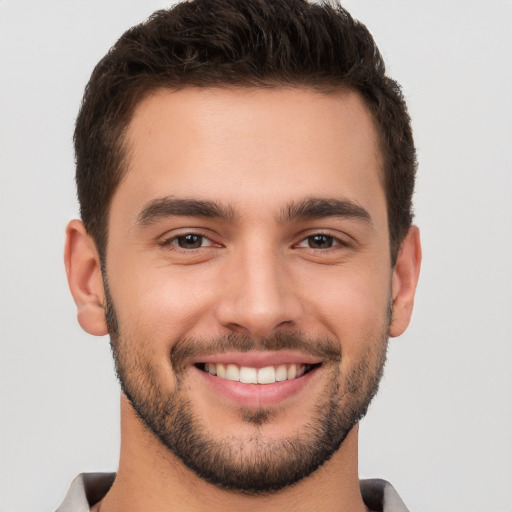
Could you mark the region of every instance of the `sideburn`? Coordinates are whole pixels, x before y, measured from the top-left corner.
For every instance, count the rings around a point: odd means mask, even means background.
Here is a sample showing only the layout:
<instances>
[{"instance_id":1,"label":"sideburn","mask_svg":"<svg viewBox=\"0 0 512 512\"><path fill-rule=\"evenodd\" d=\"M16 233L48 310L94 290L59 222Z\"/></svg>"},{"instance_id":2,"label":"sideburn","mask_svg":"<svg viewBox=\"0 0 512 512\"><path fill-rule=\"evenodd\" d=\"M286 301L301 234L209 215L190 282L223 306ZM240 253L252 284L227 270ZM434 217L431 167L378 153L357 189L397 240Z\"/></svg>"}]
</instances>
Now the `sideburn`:
<instances>
[{"instance_id":1,"label":"sideburn","mask_svg":"<svg viewBox=\"0 0 512 512\"><path fill-rule=\"evenodd\" d=\"M119 334L119 326L117 317L110 292L108 283L108 279L104 257L100 258L101 271L104 289L105 297L105 302L103 305L105 319L110 337L114 340L118 338Z\"/></svg>"}]
</instances>

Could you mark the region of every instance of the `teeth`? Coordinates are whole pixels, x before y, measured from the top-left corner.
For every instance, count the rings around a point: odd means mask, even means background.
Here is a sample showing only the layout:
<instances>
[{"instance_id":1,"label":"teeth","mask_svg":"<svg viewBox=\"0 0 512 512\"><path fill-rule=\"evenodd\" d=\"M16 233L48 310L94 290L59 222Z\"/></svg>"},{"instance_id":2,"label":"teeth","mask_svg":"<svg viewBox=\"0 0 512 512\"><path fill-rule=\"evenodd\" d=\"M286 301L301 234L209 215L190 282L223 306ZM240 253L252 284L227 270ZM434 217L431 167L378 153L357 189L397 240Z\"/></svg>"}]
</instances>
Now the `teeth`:
<instances>
[{"instance_id":1,"label":"teeth","mask_svg":"<svg viewBox=\"0 0 512 512\"><path fill-rule=\"evenodd\" d=\"M283 381L287 380L287 370L285 365L279 365L276 371L276 381Z\"/></svg>"},{"instance_id":2,"label":"teeth","mask_svg":"<svg viewBox=\"0 0 512 512\"><path fill-rule=\"evenodd\" d=\"M258 373L257 369L248 367L241 367L240 370L240 382L244 383L253 384L257 384L258 380Z\"/></svg>"},{"instance_id":3,"label":"teeth","mask_svg":"<svg viewBox=\"0 0 512 512\"><path fill-rule=\"evenodd\" d=\"M225 377L227 380L238 381L240 380L240 373L239 369L236 365L232 364L229 364L226 366Z\"/></svg>"},{"instance_id":4,"label":"teeth","mask_svg":"<svg viewBox=\"0 0 512 512\"><path fill-rule=\"evenodd\" d=\"M206 363L204 369L208 374L229 380L242 382L248 384L270 384L287 380L292 380L302 376L309 369L309 365L300 364L280 365L276 367L270 366L258 369L250 367L239 367L234 364L230 364L226 365L222 364Z\"/></svg>"},{"instance_id":5,"label":"teeth","mask_svg":"<svg viewBox=\"0 0 512 512\"><path fill-rule=\"evenodd\" d=\"M226 378L226 369L224 365L222 364L217 364L216 367L217 372L217 376L222 378Z\"/></svg>"},{"instance_id":6,"label":"teeth","mask_svg":"<svg viewBox=\"0 0 512 512\"><path fill-rule=\"evenodd\" d=\"M276 382L276 373L274 367L270 366L269 367L259 368L258 373L257 380L259 384L268 384Z\"/></svg>"},{"instance_id":7,"label":"teeth","mask_svg":"<svg viewBox=\"0 0 512 512\"><path fill-rule=\"evenodd\" d=\"M290 365L287 371L287 380L291 380L297 377L297 366L293 364L291 365Z\"/></svg>"}]
</instances>

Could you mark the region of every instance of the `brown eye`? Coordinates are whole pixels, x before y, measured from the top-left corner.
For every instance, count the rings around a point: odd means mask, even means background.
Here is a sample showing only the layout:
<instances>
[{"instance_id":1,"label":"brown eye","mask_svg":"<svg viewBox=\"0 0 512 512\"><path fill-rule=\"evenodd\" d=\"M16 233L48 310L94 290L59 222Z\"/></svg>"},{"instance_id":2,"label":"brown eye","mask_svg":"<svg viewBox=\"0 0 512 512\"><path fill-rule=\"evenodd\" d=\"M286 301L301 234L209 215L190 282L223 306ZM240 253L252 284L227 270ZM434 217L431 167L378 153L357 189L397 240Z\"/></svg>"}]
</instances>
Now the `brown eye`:
<instances>
[{"instance_id":1,"label":"brown eye","mask_svg":"<svg viewBox=\"0 0 512 512\"><path fill-rule=\"evenodd\" d=\"M206 238L201 235L193 234L182 235L175 238L177 244L180 248L189 249L194 249L202 247L204 238Z\"/></svg>"},{"instance_id":2,"label":"brown eye","mask_svg":"<svg viewBox=\"0 0 512 512\"><path fill-rule=\"evenodd\" d=\"M307 238L308 243L308 247L315 249L324 249L331 248L334 244L334 237L328 235L322 234L316 234Z\"/></svg>"}]
</instances>

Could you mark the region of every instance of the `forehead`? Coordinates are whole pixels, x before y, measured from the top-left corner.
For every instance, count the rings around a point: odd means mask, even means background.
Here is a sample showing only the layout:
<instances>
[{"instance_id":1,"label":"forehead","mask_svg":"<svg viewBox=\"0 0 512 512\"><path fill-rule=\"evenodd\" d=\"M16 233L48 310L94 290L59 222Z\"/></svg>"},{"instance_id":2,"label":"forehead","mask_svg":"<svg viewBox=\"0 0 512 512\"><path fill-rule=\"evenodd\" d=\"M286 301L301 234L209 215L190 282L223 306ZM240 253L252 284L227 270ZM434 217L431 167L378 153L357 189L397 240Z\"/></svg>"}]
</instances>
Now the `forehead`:
<instances>
[{"instance_id":1,"label":"forehead","mask_svg":"<svg viewBox=\"0 0 512 512\"><path fill-rule=\"evenodd\" d=\"M383 201L382 164L373 118L357 93L348 91L332 94L297 88L251 89L186 88L178 91L159 90L143 100L138 106L128 127L125 141L128 154L126 174L113 198L112 210L120 197L128 200L134 210L140 209L144 203L158 197L171 196L220 201L244 208L258 208L266 204L269 208L304 197L345 197L359 204L375 202L376 195Z\"/></svg>"}]
</instances>

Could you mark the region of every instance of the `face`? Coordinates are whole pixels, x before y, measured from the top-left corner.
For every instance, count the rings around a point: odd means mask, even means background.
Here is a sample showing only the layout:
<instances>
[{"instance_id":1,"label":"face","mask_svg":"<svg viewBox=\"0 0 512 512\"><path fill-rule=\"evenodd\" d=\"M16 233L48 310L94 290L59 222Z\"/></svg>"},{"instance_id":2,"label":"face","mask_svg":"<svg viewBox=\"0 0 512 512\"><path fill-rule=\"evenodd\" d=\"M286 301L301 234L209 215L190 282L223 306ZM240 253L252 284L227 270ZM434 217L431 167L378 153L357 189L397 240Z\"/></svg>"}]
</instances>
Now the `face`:
<instances>
[{"instance_id":1,"label":"face","mask_svg":"<svg viewBox=\"0 0 512 512\"><path fill-rule=\"evenodd\" d=\"M127 131L128 170L112 200L109 223L109 239L104 273L111 338L122 387L136 413L167 450L203 478L219 486L246 492L268 492L293 484L330 459L364 412L376 391L384 362L390 322L391 270L382 165L371 117L357 93L330 95L299 89L251 90L187 89L177 92L161 91L141 102Z\"/></svg>"}]
</instances>

